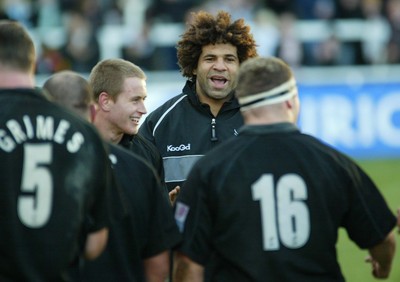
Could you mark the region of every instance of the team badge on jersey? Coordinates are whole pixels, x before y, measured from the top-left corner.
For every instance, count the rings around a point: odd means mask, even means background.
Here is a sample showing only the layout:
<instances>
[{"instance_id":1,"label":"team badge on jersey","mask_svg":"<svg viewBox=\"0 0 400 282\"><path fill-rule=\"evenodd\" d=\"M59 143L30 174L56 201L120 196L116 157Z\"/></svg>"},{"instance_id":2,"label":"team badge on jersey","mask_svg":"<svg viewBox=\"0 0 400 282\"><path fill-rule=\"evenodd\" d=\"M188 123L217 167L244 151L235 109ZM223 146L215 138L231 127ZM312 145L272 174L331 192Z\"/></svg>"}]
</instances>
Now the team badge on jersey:
<instances>
[{"instance_id":1,"label":"team badge on jersey","mask_svg":"<svg viewBox=\"0 0 400 282\"><path fill-rule=\"evenodd\" d=\"M184 228L184 226L190 207L187 205L181 202L177 202L176 204L175 217L176 222L180 232L183 232Z\"/></svg>"}]
</instances>

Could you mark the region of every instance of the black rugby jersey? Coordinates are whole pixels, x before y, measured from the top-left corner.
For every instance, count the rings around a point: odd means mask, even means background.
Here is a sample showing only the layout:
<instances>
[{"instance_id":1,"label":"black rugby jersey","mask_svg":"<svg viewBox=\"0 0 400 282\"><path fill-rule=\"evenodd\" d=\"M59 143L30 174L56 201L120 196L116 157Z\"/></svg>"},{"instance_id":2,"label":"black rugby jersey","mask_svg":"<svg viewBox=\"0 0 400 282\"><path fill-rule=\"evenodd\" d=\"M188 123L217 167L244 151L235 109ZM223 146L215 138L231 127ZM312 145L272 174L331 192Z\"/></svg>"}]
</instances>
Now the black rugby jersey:
<instances>
[{"instance_id":1,"label":"black rugby jersey","mask_svg":"<svg viewBox=\"0 0 400 282\"><path fill-rule=\"evenodd\" d=\"M169 201L168 190L167 186L164 180L164 168L162 159L160 154L154 144L149 141L139 134L134 135L130 135L124 134L119 144L121 146L139 156L143 158L156 170L157 174L161 181L161 183L165 191L165 197L167 201Z\"/></svg>"},{"instance_id":2,"label":"black rugby jersey","mask_svg":"<svg viewBox=\"0 0 400 282\"><path fill-rule=\"evenodd\" d=\"M0 281L62 281L66 278L65 274L69 265L79 252L79 240L84 232L98 230L108 224L106 198L110 183L111 169L103 142L93 126L63 108L48 101L40 93L30 89L0 89L0 96L0 225Z\"/></svg>"},{"instance_id":3,"label":"black rugby jersey","mask_svg":"<svg viewBox=\"0 0 400 282\"><path fill-rule=\"evenodd\" d=\"M238 130L243 124L243 119L240 113L238 101L232 94L232 99L224 103L218 115L214 117L208 105L200 102L195 90L195 82L187 81L182 94L175 96L153 111L147 116L144 122L139 129L139 134L152 142L157 148L160 153L163 160L165 173L165 181L170 192L177 184L182 186L192 166L196 162L207 152L224 141L236 135Z\"/></svg>"},{"instance_id":4,"label":"black rugby jersey","mask_svg":"<svg viewBox=\"0 0 400 282\"><path fill-rule=\"evenodd\" d=\"M145 281L143 269L143 260L170 249L180 242L181 237L174 220L171 207L164 197L164 192L161 187L160 181L153 167L143 158L119 146L110 145L110 158L113 164L113 168L120 191L113 191L115 197L122 195L123 206L127 209L123 217L113 217L111 221L108 244L104 252L95 260L86 263L83 269L84 281ZM116 200L112 209L122 209Z\"/></svg>"},{"instance_id":5,"label":"black rugby jersey","mask_svg":"<svg viewBox=\"0 0 400 282\"><path fill-rule=\"evenodd\" d=\"M346 229L350 238L361 248L369 248L382 241L395 226L396 220L374 183L352 160L314 138L299 132L293 124L283 123L269 126L244 126L239 132L238 137L223 144L201 159L194 167L178 197L175 210L175 218L183 233L183 244L178 249L195 261L206 267L206 281L305 281L309 282L332 281L344 281L336 255L337 229L341 227Z\"/></svg>"}]
</instances>

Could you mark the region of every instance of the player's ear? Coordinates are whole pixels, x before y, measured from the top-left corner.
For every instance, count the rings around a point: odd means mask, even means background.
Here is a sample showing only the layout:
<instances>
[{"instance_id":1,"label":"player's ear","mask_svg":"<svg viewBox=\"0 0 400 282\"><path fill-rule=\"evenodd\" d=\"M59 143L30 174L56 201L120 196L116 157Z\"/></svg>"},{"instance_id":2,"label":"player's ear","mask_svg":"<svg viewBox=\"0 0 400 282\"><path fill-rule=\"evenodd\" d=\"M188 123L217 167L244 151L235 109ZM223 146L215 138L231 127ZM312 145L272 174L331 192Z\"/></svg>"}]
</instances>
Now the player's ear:
<instances>
[{"instance_id":1,"label":"player's ear","mask_svg":"<svg viewBox=\"0 0 400 282\"><path fill-rule=\"evenodd\" d=\"M111 108L111 106L113 103L112 97L106 92L101 92L98 98L98 104L100 108L104 111L109 111Z\"/></svg>"},{"instance_id":2,"label":"player's ear","mask_svg":"<svg viewBox=\"0 0 400 282\"><path fill-rule=\"evenodd\" d=\"M286 101L285 102L286 106L290 109L294 109L294 108L298 107L298 96L297 94L295 95Z\"/></svg>"},{"instance_id":3,"label":"player's ear","mask_svg":"<svg viewBox=\"0 0 400 282\"><path fill-rule=\"evenodd\" d=\"M293 107L293 103L292 99L288 99L290 100L285 101L285 104L288 109L292 109Z\"/></svg>"}]
</instances>

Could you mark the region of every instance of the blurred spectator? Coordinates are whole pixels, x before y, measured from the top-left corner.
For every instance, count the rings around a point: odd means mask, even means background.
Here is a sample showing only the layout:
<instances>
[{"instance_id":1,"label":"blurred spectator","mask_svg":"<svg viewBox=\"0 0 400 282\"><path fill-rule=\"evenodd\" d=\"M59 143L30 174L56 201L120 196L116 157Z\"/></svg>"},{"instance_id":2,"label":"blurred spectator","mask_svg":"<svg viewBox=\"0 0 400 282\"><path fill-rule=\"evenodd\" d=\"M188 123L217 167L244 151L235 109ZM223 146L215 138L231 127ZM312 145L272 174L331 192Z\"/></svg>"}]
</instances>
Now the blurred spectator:
<instances>
[{"instance_id":1,"label":"blurred spectator","mask_svg":"<svg viewBox=\"0 0 400 282\"><path fill-rule=\"evenodd\" d=\"M3 11L7 18L21 22L24 26L29 27L36 26L37 18L37 14L36 5L33 5L32 0L0 0L0 5L2 11Z\"/></svg>"},{"instance_id":2,"label":"blurred spectator","mask_svg":"<svg viewBox=\"0 0 400 282\"><path fill-rule=\"evenodd\" d=\"M171 44L155 44L154 41L160 38L153 38L152 30L165 24L166 24L173 29L173 24L181 24L183 25L188 14L192 9L204 1L202 0L152 0L146 8L145 15L145 19L141 31L135 39L135 40L124 46L122 51L124 59L131 61L147 70L178 70L176 54L175 43ZM168 37L170 34L162 34L162 36ZM176 41L179 39L177 36Z\"/></svg>"},{"instance_id":3,"label":"blurred spectator","mask_svg":"<svg viewBox=\"0 0 400 282\"><path fill-rule=\"evenodd\" d=\"M336 10L336 14L335 18L340 19L349 19L362 18L361 0L339 0L335 1L337 3Z\"/></svg>"},{"instance_id":4,"label":"blurred spectator","mask_svg":"<svg viewBox=\"0 0 400 282\"><path fill-rule=\"evenodd\" d=\"M264 0L264 4L267 8L272 10L275 14L279 16L283 14L291 13L294 14L296 13L295 4L296 1L290 0ZM303 0L301 2L312 2L315 0Z\"/></svg>"},{"instance_id":5,"label":"blurred spectator","mask_svg":"<svg viewBox=\"0 0 400 282\"><path fill-rule=\"evenodd\" d=\"M155 47L150 39L150 34L151 26L149 22L146 22L142 27L139 34L132 37L132 40L122 47L122 58L126 60L130 61L140 66L144 70L153 70L158 69L153 59L153 55L155 52Z\"/></svg>"},{"instance_id":6,"label":"blurred spectator","mask_svg":"<svg viewBox=\"0 0 400 282\"><path fill-rule=\"evenodd\" d=\"M153 0L149 7L147 13L149 17L155 21L171 23L183 23L186 15L189 10L196 6L201 4L205 0Z\"/></svg>"},{"instance_id":7,"label":"blurred spectator","mask_svg":"<svg viewBox=\"0 0 400 282\"><path fill-rule=\"evenodd\" d=\"M67 70L72 68L69 62L63 55L59 49L49 47L45 44L41 44L41 53L38 59L36 69L37 74L51 74L63 70Z\"/></svg>"},{"instance_id":8,"label":"blurred spectator","mask_svg":"<svg viewBox=\"0 0 400 282\"><path fill-rule=\"evenodd\" d=\"M62 49L62 54L69 63L71 70L83 73L90 72L93 67L100 59L99 48L99 44L91 22L91 21L82 14L78 12L70 12L67 19L67 41L65 45Z\"/></svg>"},{"instance_id":9,"label":"blurred spectator","mask_svg":"<svg viewBox=\"0 0 400 282\"><path fill-rule=\"evenodd\" d=\"M283 13L280 18L280 33L281 37L277 52L277 56L285 61L292 67L297 67L301 65L303 58L303 50L301 42L297 38L295 27L296 17L293 13Z\"/></svg>"},{"instance_id":10,"label":"blurred spectator","mask_svg":"<svg viewBox=\"0 0 400 282\"><path fill-rule=\"evenodd\" d=\"M152 23L147 14L151 12L148 11L151 0L123 0L121 6L123 13L123 20L125 28L124 31L124 42L121 51L123 59L130 61L140 66L144 71L152 70L154 69L152 57L155 47L150 38Z\"/></svg>"},{"instance_id":11,"label":"blurred spectator","mask_svg":"<svg viewBox=\"0 0 400 282\"><path fill-rule=\"evenodd\" d=\"M296 0L293 5L295 6L294 10L296 14L298 19L331 19L335 17L336 8L335 4L336 0Z\"/></svg>"},{"instance_id":12,"label":"blurred spectator","mask_svg":"<svg viewBox=\"0 0 400 282\"><path fill-rule=\"evenodd\" d=\"M114 55L133 62L150 71L177 70L175 43L179 38L180 30L190 18L190 12L202 9L213 13L222 9L231 13L234 19L243 18L252 26L260 54L275 55L285 58L292 66L347 65L396 64L400 63L400 0L117 0L0 0L0 18L8 18L20 21L28 27L35 28L39 59L37 69L39 73L50 73L66 69L87 73L98 60ZM296 25L298 20L316 20L328 22L330 27L330 34L321 34L321 40L309 41L302 41L303 33L298 33ZM344 37L335 27L336 20L356 22L355 28L360 28L356 21L363 21L364 28L359 32L348 29L350 36ZM110 31L114 39L109 38Z\"/></svg>"},{"instance_id":13,"label":"blurred spectator","mask_svg":"<svg viewBox=\"0 0 400 282\"><path fill-rule=\"evenodd\" d=\"M59 2L58 0L38 0L37 2L36 0L38 7L37 9L38 13L38 17L37 26L40 28L46 28L61 27L63 23L62 20L62 16L60 7Z\"/></svg>"},{"instance_id":14,"label":"blurred spectator","mask_svg":"<svg viewBox=\"0 0 400 282\"><path fill-rule=\"evenodd\" d=\"M309 66L322 65L335 65L338 61L338 51L340 47L340 43L331 30L332 34L325 39L321 41L302 42L303 54L302 64ZM334 0L295 0L295 9L298 19L303 20L317 20L330 22L334 18L336 9Z\"/></svg>"},{"instance_id":15,"label":"blurred spectator","mask_svg":"<svg viewBox=\"0 0 400 282\"><path fill-rule=\"evenodd\" d=\"M315 65L326 66L331 66L338 65L340 64L340 60L341 46L340 42L335 35L332 34L328 39L322 42L315 46L314 50Z\"/></svg>"},{"instance_id":16,"label":"blurred spectator","mask_svg":"<svg viewBox=\"0 0 400 282\"><path fill-rule=\"evenodd\" d=\"M345 65L356 65L365 64L363 53L361 40L348 40L344 42L341 42L341 53L340 64ZM341 20L358 19L362 19L363 15L361 5L361 0L339 0L335 2L337 2L335 18Z\"/></svg>"},{"instance_id":17,"label":"blurred spectator","mask_svg":"<svg viewBox=\"0 0 400 282\"><path fill-rule=\"evenodd\" d=\"M122 18L122 14L123 6L121 9L120 3L124 3L124 1L104 0L99 1L97 0L56 0L58 1L63 14L67 15L70 13L79 13L89 21L91 22L92 27L95 32L105 24L114 24L121 25L123 22Z\"/></svg>"},{"instance_id":18,"label":"blurred spectator","mask_svg":"<svg viewBox=\"0 0 400 282\"><path fill-rule=\"evenodd\" d=\"M256 0L207 0L201 7L215 15L219 10L224 10L231 14L233 20L237 20L235 19L243 18L246 22L250 23L253 21L256 11L261 7L263 7L262 1Z\"/></svg>"},{"instance_id":19,"label":"blurred spectator","mask_svg":"<svg viewBox=\"0 0 400 282\"><path fill-rule=\"evenodd\" d=\"M366 26L364 30L369 31L364 33L364 40L362 44L363 52L364 59L367 64L381 64L385 62L386 58L386 48L390 34L390 28L387 19L384 18L383 13L383 0L362 0L362 11Z\"/></svg>"},{"instance_id":20,"label":"blurred spectator","mask_svg":"<svg viewBox=\"0 0 400 282\"><path fill-rule=\"evenodd\" d=\"M280 38L279 27L279 22L278 18L273 11L265 8L256 11L254 17L253 23L252 25L253 35L257 43L258 54L261 56L271 56L276 54Z\"/></svg>"},{"instance_id":21,"label":"blurred spectator","mask_svg":"<svg viewBox=\"0 0 400 282\"><path fill-rule=\"evenodd\" d=\"M387 47L387 63L392 64L396 64L400 63L400 1L396 0L388 0L385 9L386 14L389 22L391 33Z\"/></svg>"}]
</instances>

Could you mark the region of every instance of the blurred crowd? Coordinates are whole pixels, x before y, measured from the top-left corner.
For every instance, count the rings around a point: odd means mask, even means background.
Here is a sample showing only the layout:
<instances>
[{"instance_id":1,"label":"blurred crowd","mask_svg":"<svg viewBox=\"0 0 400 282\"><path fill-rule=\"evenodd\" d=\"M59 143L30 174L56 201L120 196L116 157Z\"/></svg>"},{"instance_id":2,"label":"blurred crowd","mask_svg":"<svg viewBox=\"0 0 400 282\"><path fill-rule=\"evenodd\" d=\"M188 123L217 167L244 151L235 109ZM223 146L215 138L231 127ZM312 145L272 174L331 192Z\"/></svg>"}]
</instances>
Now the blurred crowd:
<instances>
[{"instance_id":1,"label":"blurred crowd","mask_svg":"<svg viewBox=\"0 0 400 282\"><path fill-rule=\"evenodd\" d=\"M157 25L177 24L182 26L190 20L190 12L199 10L217 11L223 9L231 13L233 18L243 18L252 26L261 56L272 55L282 58L292 66L316 66L394 64L400 63L400 0L118 0L0 0L0 18L8 18L20 21L36 33L39 59L37 66L37 74L47 74L66 69L87 73L102 57L100 44L113 44L114 37L107 37L101 42L99 35L105 26L117 26L124 27L124 33L118 34L120 57L131 61L148 71L167 70L177 70L175 46L171 44L157 44L152 29ZM346 32L357 23L363 22L363 26L355 31L357 36L343 37L334 24L339 21L349 22L342 31ZM326 28L316 37L317 30L304 28L299 30L297 25L301 23L323 22Z\"/></svg>"}]
</instances>

